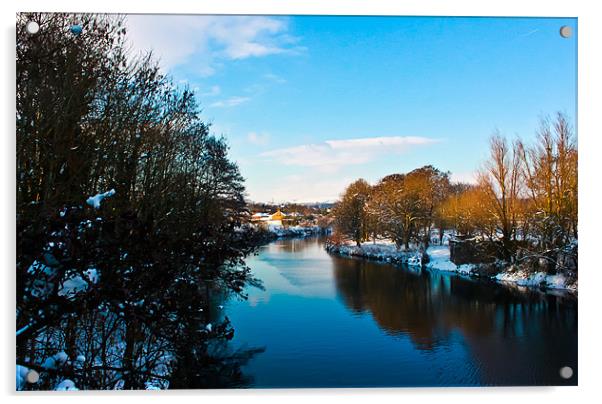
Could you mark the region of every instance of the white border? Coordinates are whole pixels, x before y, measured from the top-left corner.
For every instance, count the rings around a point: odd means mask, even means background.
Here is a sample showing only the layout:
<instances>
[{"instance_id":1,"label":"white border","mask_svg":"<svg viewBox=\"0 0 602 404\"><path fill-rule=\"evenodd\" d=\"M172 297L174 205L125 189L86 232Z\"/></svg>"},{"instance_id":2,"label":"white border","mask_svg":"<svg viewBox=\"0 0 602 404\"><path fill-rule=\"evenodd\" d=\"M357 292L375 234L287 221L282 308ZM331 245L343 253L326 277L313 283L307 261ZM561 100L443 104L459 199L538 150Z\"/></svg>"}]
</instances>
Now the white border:
<instances>
[{"instance_id":1,"label":"white border","mask_svg":"<svg viewBox=\"0 0 602 404\"><path fill-rule=\"evenodd\" d=\"M23 0L19 6L19 11L69 11L139 13L160 13L241 14L325 14L348 15L408 15L477 16L486 15L509 16L577 16L579 12L588 10L584 3L553 0L547 1L534 1L506 0L493 3L474 0L448 1L424 0L389 1L383 0L360 1L356 0L239 0L221 1L207 0L193 4L185 0L177 0L162 2L146 2L142 5L132 2L106 1L99 3L84 3L80 1L67 0L55 1L50 5L48 1L38 0Z\"/></svg>"},{"instance_id":2,"label":"white border","mask_svg":"<svg viewBox=\"0 0 602 404\"><path fill-rule=\"evenodd\" d=\"M2 46L0 111L2 115L1 154L1 236L3 285L2 347L5 351L0 366L1 390L10 402L18 400L51 402L78 400L126 402L151 398L165 402L182 401L217 400L229 402L277 402L304 403L310 399L343 400L354 403L376 398L379 402L428 401L472 403L507 403L516 400L538 402L572 402L592 399L602 384L598 379L600 359L600 318L598 292L602 271L597 242L600 238L600 180L598 170L600 160L602 105L600 97L602 66L599 48L602 37L602 22L593 1L547 1L499 0L495 2L468 0L359 1L355 0L242 0L229 1L207 0L193 4L190 0L173 0L158 2L125 2L121 0L104 0L100 2L22 0L15 4L2 4ZM579 388L491 388L371 389L200 391L149 393L140 392L112 393L81 393L73 395L45 394L14 395L14 330L15 190L15 139L14 112L15 71L14 56L15 14L19 11L59 11L141 13L256 14L419 15L463 16L558 16L579 18L579 55L578 118L580 159L579 163L580 231L579 352Z\"/></svg>"}]
</instances>

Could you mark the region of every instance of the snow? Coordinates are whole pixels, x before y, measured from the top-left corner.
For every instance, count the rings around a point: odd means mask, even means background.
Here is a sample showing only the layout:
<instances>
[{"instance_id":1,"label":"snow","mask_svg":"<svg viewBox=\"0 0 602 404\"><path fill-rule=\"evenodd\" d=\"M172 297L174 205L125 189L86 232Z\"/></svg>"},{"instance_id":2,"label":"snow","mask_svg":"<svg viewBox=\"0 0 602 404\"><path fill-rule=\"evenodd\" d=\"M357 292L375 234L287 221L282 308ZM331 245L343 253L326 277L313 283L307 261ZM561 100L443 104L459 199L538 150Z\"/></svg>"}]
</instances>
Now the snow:
<instances>
[{"instance_id":1,"label":"snow","mask_svg":"<svg viewBox=\"0 0 602 404\"><path fill-rule=\"evenodd\" d=\"M62 285L58 292L58 296L72 297L83 291L87 290L90 283L94 284L98 282L99 277L98 272L96 268L91 268L85 271L85 279L78 275L77 275L62 282Z\"/></svg>"},{"instance_id":2,"label":"snow","mask_svg":"<svg viewBox=\"0 0 602 404\"><path fill-rule=\"evenodd\" d=\"M68 297L73 296L81 292L87 290L88 284L83 278L79 276L75 276L74 278L68 279L63 282L61 287L58 292L58 295Z\"/></svg>"},{"instance_id":3,"label":"snow","mask_svg":"<svg viewBox=\"0 0 602 404\"><path fill-rule=\"evenodd\" d=\"M563 289L567 288L567 280L565 276L561 274L556 274L558 275L547 275L546 278L546 283L548 288L555 289Z\"/></svg>"},{"instance_id":4,"label":"snow","mask_svg":"<svg viewBox=\"0 0 602 404\"><path fill-rule=\"evenodd\" d=\"M69 359L67 354L63 351L61 351L52 356L47 358L42 366L47 369L55 369L64 365L68 360Z\"/></svg>"},{"instance_id":5,"label":"snow","mask_svg":"<svg viewBox=\"0 0 602 404\"><path fill-rule=\"evenodd\" d=\"M55 387L55 391L75 391L79 390L75 385L73 381L69 379L66 379L62 381Z\"/></svg>"},{"instance_id":6,"label":"snow","mask_svg":"<svg viewBox=\"0 0 602 404\"><path fill-rule=\"evenodd\" d=\"M48 276L53 276L56 272L54 268L48 266L38 261L34 261L30 266L27 271L30 274L34 274L38 272L39 271L44 274Z\"/></svg>"},{"instance_id":7,"label":"snow","mask_svg":"<svg viewBox=\"0 0 602 404\"><path fill-rule=\"evenodd\" d=\"M565 276L561 274L553 275L549 275L543 272L528 273L523 270L515 270L511 267L497 274L493 279L502 283L511 283L519 286L536 287L544 287L550 289L576 290L576 285L569 285ZM430 260L426 267L429 269L435 269L441 271L457 272L463 274L470 275L477 266L473 264L457 265L450 261L450 254L448 246L431 246L427 250Z\"/></svg>"},{"instance_id":8,"label":"snow","mask_svg":"<svg viewBox=\"0 0 602 404\"><path fill-rule=\"evenodd\" d=\"M39 379L39 375L36 371L21 365L16 365L16 390L23 390L27 383L37 383Z\"/></svg>"},{"instance_id":9,"label":"snow","mask_svg":"<svg viewBox=\"0 0 602 404\"><path fill-rule=\"evenodd\" d=\"M414 249L407 250L397 249L396 245L391 240L380 240L377 243L369 242L362 243L360 247L351 242L339 245L327 245L327 251L344 256L350 256L359 257L389 262L405 263L411 265L420 265L420 253Z\"/></svg>"},{"instance_id":10,"label":"snow","mask_svg":"<svg viewBox=\"0 0 602 404\"><path fill-rule=\"evenodd\" d=\"M145 385L145 390L161 390L161 388L157 383L151 382L146 382Z\"/></svg>"},{"instance_id":11,"label":"snow","mask_svg":"<svg viewBox=\"0 0 602 404\"><path fill-rule=\"evenodd\" d=\"M432 246L427 249L427 253L429 257L429 261L426 265L427 268L442 271L451 272L455 272L463 274L469 274L474 269L474 265L469 264L461 265L459 266L450 261L450 252L449 247L445 245L439 246Z\"/></svg>"},{"instance_id":12,"label":"snow","mask_svg":"<svg viewBox=\"0 0 602 404\"><path fill-rule=\"evenodd\" d=\"M99 277L98 270L95 268L88 268L85 273L89 281L93 283L97 283L99 279Z\"/></svg>"},{"instance_id":13,"label":"snow","mask_svg":"<svg viewBox=\"0 0 602 404\"><path fill-rule=\"evenodd\" d=\"M408 259L408 265L413 266L420 266L422 265L421 258L420 256L410 256Z\"/></svg>"},{"instance_id":14,"label":"snow","mask_svg":"<svg viewBox=\"0 0 602 404\"><path fill-rule=\"evenodd\" d=\"M104 193L98 194L94 196L89 197L86 201L87 204L95 208L96 209L100 208L101 203L104 199L113 196L117 192L113 189L110 190Z\"/></svg>"},{"instance_id":15,"label":"snow","mask_svg":"<svg viewBox=\"0 0 602 404\"><path fill-rule=\"evenodd\" d=\"M285 227L280 224L268 223L267 229L271 233L278 237L305 237L313 235L318 234L321 230L319 226L293 226Z\"/></svg>"},{"instance_id":16,"label":"snow","mask_svg":"<svg viewBox=\"0 0 602 404\"><path fill-rule=\"evenodd\" d=\"M415 250L405 251L396 249L395 244L387 240L382 240L377 243L362 243L360 248L350 241L341 245L327 245L327 250L338 255L358 257L378 260L395 263L404 263L410 266L421 266L420 253ZM501 283L509 283L529 287L542 287L550 289L577 291L577 283L571 283L563 274L549 275L543 272L530 273L510 267L504 271L491 278ZM426 269L439 271L450 272L466 275L473 275L479 264L471 264L457 265L450 261L449 245L433 245L428 248L426 252L429 257L429 262L425 265Z\"/></svg>"},{"instance_id":17,"label":"snow","mask_svg":"<svg viewBox=\"0 0 602 404\"><path fill-rule=\"evenodd\" d=\"M28 374L30 370L26 367L21 365L16 365L16 389L18 390L22 390L25 386L27 382L27 374Z\"/></svg>"},{"instance_id":18,"label":"snow","mask_svg":"<svg viewBox=\"0 0 602 404\"><path fill-rule=\"evenodd\" d=\"M503 283L512 283L519 286L536 287L542 287L550 289L561 289L576 290L577 286L572 284L568 284L566 277L563 274L549 275L544 272L537 272L529 274L522 270L516 270L514 271L505 271L500 273L495 276L496 280Z\"/></svg>"},{"instance_id":19,"label":"snow","mask_svg":"<svg viewBox=\"0 0 602 404\"><path fill-rule=\"evenodd\" d=\"M32 296L39 298L45 297L53 291L54 285L53 280L58 272L55 268L38 261L34 261L27 270L28 274L34 275L35 279L32 284L32 288L31 292ZM54 258L49 254L45 254L45 261L51 263L58 264Z\"/></svg>"}]
</instances>

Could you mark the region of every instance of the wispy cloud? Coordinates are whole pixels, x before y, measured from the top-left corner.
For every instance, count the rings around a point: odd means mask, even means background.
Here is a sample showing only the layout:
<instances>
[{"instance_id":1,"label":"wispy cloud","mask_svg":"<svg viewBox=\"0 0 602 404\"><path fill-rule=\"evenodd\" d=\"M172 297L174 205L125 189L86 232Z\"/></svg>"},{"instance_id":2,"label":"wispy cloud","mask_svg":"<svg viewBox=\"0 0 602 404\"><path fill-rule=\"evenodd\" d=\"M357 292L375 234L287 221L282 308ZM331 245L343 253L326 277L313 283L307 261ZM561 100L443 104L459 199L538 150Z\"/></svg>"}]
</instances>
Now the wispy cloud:
<instances>
[{"instance_id":1,"label":"wispy cloud","mask_svg":"<svg viewBox=\"0 0 602 404\"><path fill-rule=\"evenodd\" d=\"M228 108L237 106L247 102L251 99L248 97L235 96L223 100L217 101L211 104L210 103L210 107L219 108Z\"/></svg>"},{"instance_id":2,"label":"wispy cloud","mask_svg":"<svg viewBox=\"0 0 602 404\"><path fill-rule=\"evenodd\" d=\"M274 160L281 164L295 166L312 167L321 171L336 171L344 166L364 164L374 160L382 155L402 153L413 147L428 145L436 143L440 140L430 138L413 136L394 136L390 137L378 137L336 140L328 140L321 143L303 145L269 151L261 154L262 157Z\"/></svg>"},{"instance_id":3,"label":"wispy cloud","mask_svg":"<svg viewBox=\"0 0 602 404\"><path fill-rule=\"evenodd\" d=\"M275 83L280 84L286 83L286 80L283 78L275 74L271 73L266 73L268 74L264 74L263 77L264 78Z\"/></svg>"},{"instance_id":4,"label":"wispy cloud","mask_svg":"<svg viewBox=\"0 0 602 404\"><path fill-rule=\"evenodd\" d=\"M201 92L200 91L199 96L204 97L213 97L218 95L221 93L221 89L219 86L215 85L209 89L203 92Z\"/></svg>"},{"instance_id":5,"label":"wispy cloud","mask_svg":"<svg viewBox=\"0 0 602 404\"><path fill-rule=\"evenodd\" d=\"M131 15L127 17L128 37L133 50L137 53L152 50L161 61L161 66L166 69L186 63L194 56L195 67L198 73L205 76L212 75L223 60L235 60L284 53L293 54L301 52L303 48L297 45L298 39L288 34L288 19L284 17L246 16L194 16L172 15Z\"/></svg>"},{"instance_id":6,"label":"wispy cloud","mask_svg":"<svg viewBox=\"0 0 602 404\"><path fill-rule=\"evenodd\" d=\"M268 144L270 139L270 135L266 133L262 133L250 132L247 136L247 140L251 143L257 145L266 145Z\"/></svg>"}]
</instances>

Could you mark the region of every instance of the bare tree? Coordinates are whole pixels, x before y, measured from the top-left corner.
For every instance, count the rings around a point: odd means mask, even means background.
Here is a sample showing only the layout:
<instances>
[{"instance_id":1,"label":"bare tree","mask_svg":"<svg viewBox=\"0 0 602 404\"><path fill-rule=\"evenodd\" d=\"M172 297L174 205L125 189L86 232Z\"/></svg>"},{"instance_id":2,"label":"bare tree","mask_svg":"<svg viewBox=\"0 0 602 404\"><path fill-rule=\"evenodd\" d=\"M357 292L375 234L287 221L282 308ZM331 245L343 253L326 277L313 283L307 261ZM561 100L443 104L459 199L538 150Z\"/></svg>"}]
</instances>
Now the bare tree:
<instances>
[{"instance_id":1,"label":"bare tree","mask_svg":"<svg viewBox=\"0 0 602 404\"><path fill-rule=\"evenodd\" d=\"M520 205L519 201L522 190L522 169L518 141L510 145L499 133L495 133L490 139L490 157L478 175L478 182L488 196L490 213L496 220L502 243L504 256L510 260L515 249L516 233Z\"/></svg>"},{"instance_id":2,"label":"bare tree","mask_svg":"<svg viewBox=\"0 0 602 404\"><path fill-rule=\"evenodd\" d=\"M578 153L572 129L566 117L559 112L553 122L546 117L541 120L536 143L531 146L520 144L520 155L522 159L527 192L532 208L531 219L543 248L549 248L562 246L568 243L571 238L577 238L577 182L578 178L577 169Z\"/></svg>"}]
</instances>

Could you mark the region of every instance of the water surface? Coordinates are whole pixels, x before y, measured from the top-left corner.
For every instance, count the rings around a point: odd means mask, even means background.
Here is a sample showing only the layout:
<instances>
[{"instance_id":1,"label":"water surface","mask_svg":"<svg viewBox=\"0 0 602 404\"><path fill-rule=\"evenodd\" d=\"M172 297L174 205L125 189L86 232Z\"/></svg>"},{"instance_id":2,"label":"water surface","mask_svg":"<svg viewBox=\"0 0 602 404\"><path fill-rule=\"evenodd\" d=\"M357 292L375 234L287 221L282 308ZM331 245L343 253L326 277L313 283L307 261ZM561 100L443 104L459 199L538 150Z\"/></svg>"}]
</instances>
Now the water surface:
<instances>
[{"instance_id":1,"label":"water surface","mask_svg":"<svg viewBox=\"0 0 602 404\"><path fill-rule=\"evenodd\" d=\"M325 252L321 239L278 240L263 247L258 255L247 261L266 289L248 288L248 301L230 300L224 309L236 331L233 343L236 347L262 347L266 350L256 356L242 369L253 381L250 387L355 387L520 385L575 385L577 381L577 300L574 296L548 294L538 291L526 291L436 271L417 270L369 261L331 256ZM576 372L568 382L559 376L559 368L570 365Z\"/></svg>"}]
</instances>

